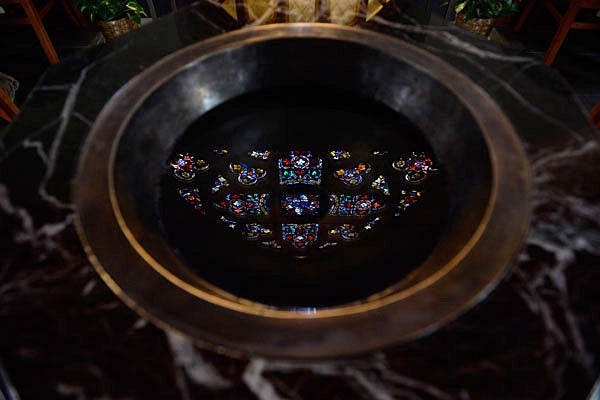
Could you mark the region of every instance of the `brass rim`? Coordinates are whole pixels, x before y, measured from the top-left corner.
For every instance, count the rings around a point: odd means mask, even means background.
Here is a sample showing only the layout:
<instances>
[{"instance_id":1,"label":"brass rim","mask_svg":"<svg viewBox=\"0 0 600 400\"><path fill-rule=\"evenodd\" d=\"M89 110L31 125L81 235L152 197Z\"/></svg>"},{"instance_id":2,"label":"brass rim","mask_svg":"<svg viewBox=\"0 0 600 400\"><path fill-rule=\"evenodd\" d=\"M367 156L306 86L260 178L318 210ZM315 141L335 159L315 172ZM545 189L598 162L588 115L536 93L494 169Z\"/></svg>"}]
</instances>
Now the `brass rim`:
<instances>
[{"instance_id":1,"label":"brass rim","mask_svg":"<svg viewBox=\"0 0 600 400\"><path fill-rule=\"evenodd\" d=\"M479 287L454 298L455 307L449 312L446 306L418 328L399 327L392 335L383 335L376 345L365 346L358 343L347 354L365 351L415 337L442 324L475 303L489 292L505 273L526 232L529 215L529 167L519 140L506 117L486 93L455 69L427 52L394 38L377 33L326 24L285 24L258 27L224 34L181 50L156 63L118 91L101 112L85 145L74 184L75 200L79 210L77 229L93 264L112 290L140 313L154 315L161 325L171 326L197 339L220 343L218 335L211 340L210 335L198 335L198 330L204 332L200 327L190 327L165 313L158 304L138 293L130 280L119 276L118 266L101 246L95 246L95 237L103 233L92 223L99 207L109 219L110 230L119 233L112 238L115 245L129 250L127 260L149 271L154 270L165 289L174 298L192 296L198 300L197 306L209 304L217 309L248 315L257 321L266 320L321 320L330 322L341 317L346 318L380 310L398 308L406 299L418 297L449 280L461 268L473 268L474 263L487 262L479 267L485 270L486 280ZM410 63L446 86L464 103L480 126L489 149L493 175L492 189L486 211L475 233L457 255L441 269L413 286L397 292L374 295L366 302L323 309L309 315L274 308L230 295L206 282L200 283L218 296L193 285L176 276L151 257L137 241L121 214L114 191L113 170L115 152L129 119L148 95L188 64L210 54L258 41L274 40L289 37L339 39L369 46ZM315 342L309 352L285 351L274 352L268 348L254 347L237 342L224 344L229 347L271 355L322 357L340 354L340 350L332 351ZM489 240L498 234L500 218L504 229L508 226L515 237L495 260L473 260L473 255L494 244ZM501 210L510 193L512 208L508 218ZM98 171L98 160L103 169ZM124 116L123 109L129 110Z\"/></svg>"}]
</instances>

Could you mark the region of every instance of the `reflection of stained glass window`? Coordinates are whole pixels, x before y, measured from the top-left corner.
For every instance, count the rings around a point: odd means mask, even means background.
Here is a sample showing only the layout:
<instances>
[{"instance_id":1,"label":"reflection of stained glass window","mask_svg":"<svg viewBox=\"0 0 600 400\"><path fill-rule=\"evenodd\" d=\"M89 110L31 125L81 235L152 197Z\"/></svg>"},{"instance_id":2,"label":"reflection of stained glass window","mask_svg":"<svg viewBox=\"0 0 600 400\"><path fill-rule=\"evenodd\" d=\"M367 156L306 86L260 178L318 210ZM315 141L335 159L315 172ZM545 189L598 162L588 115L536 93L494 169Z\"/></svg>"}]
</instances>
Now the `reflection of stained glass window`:
<instances>
[{"instance_id":1,"label":"reflection of stained glass window","mask_svg":"<svg viewBox=\"0 0 600 400\"><path fill-rule=\"evenodd\" d=\"M278 162L280 184L285 185L298 184L300 183L312 185L319 185L321 182L322 159L314 157L310 151L291 151L287 157L280 158Z\"/></svg>"},{"instance_id":2,"label":"reflection of stained glass window","mask_svg":"<svg viewBox=\"0 0 600 400\"><path fill-rule=\"evenodd\" d=\"M341 150L333 150L329 152L330 157L334 160L343 160L348 159L351 157L351 153L347 151Z\"/></svg>"},{"instance_id":3,"label":"reflection of stained glass window","mask_svg":"<svg viewBox=\"0 0 600 400\"><path fill-rule=\"evenodd\" d=\"M373 196L364 194L362 195L336 194L332 194L330 197L330 203L329 214L336 216L364 216L379 211L384 208L384 204L380 202Z\"/></svg>"},{"instance_id":4,"label":"reflection of stained glass window","mask_svg":"<svg viewBox=\"0 0 600 400\"><path fill-rule=\"evenodd\" d=\"M345 185L353 187L362 184L363 176L369 173L371 169L370 165L366 163L359 163L357 166L349 169L340 169L335 171L334 176L341 180Z\"/></svg>"},{"instance_id":5,"label":"reflection of stained glass window","mask_svg":"<svg viewBox=\"0 0 600 400\"><path fill-rule=\"evenodd\" d=\"M281 200L281 207L284 213L289 216L315 215L318 211L319 207L319 196L310 194L285 194Z\"/></svg>"},{"instance_id":6,"label":"reflection of stained glass window","mask_svg":"<svg viewBox=\"0 0 600 400\"><path fill-rule=\"evenodd\" d=\"M229 182L223 176L219 174L216 181L215 180L214 185L212 189L211 188L211 193L214 194L221 190L224 187L229 187Z\"/></svg>"},{"instance_id":7,"label":"reflection of stained glass window","mask_svg":"<svg viewBox=\"0 0 600 400\"><path fill-rule=\"evenodd\" d=\"M193 156L189 155L189 152L184 154L178 154L174 161L170 163L172 170L173 175L179 180L184 182L188 182L194 179L198 173L204 172L208 170L209 166L210 165L201 159L197 159Z\"/></svg>"},{"instance_id":8,"label":"reflection of stained glass window","mask_svg":"<svg viewBox=\"0 0 600 400\"><path fill-rule=\"evenodd\" d=\"M258 180L263 178L266 174L265 170L258 168L253 168L243 163L234 163L230 164L230 171L239 174L237 179L239 183L245 186L248 186L256 184Z\"/></svg>"},{"instance_id":9,"label":"reflection of stained glass window","mask_svg":"<svg viewBox=\"0 0 600 400\"><path fill-rule=\"evenodd\" d=\"M373 230L376 225L381 219L380 217L377 217L372 220L368 222L364 225L364 229L367 230Z\"/></svg>"},{"instance_id":10,"label":"reflection of stained glass window","mask_svg":"<svg viewBox=\"0 0 600 400\"><path fill-rule=\"evenodd\" d=\"M282 236L283 240L290 243L295 247L301 249L305 248L315 243L318 237L318 224L282 224Z\"/></svg>"},{"instance_id":11,"label":"reflection of stained glass window","mask_svg":"<svg viewBox=\"0 0 600 400\"><path fill-rule=\"evenodd\" d=\"M271 152L267 150L257 151L258 150L253 150L249 152L248 151L248 155L253 158L265 161L268 160L271 154Z\"/></svg>"},{"instance_id":12,"label":"reflection of stained glass window","mask_svg":"<svg viewBox=\"0 0 600 400\"><path fill-rule=\"evenodd\" d=\"M228 210L231 214L239 216L254 215L268 215L269 211L267 203L269 199L269 194L263 194L253 193L251 194L227 194L223 200L214 204L216 207Z\"/></svg>"},{"instance_id":13,"label":"reflection of stained glass window","mask_svg":"<svg viewBox=\"0 0 600 400\"><path fill-rule=\"evenodd\" d=\"M197 211L204 215L205 213L198 189L194 188L193 189L183 188L179 188L178 192L181 198L182 198L189 204Z\"/></svg>"},{"instance_id":14,"label":"reflection of stained glass window","mask_svg":"<svg viewBox=\"0 0 600 400\"><path fill-rule=\"evenodd\" d=\"M261 247L272 249L281 249L282 246L276 241L275 240L271 240L269 241L264 241L260 243Z\"/></svg>"},{"instance_id":15,"label":"reflection of stained glass window","mask_svg":"<svg viewBox=\"0 0 600 400\"><path fill-rule=\"evenodd\" d=\"M410 207L419 201L420 196L421 198L421 191L411 190L407 191L402 189L400 199L396 209L395 216L399 216L403 214Z\"/></svg>"},{"instance_id":16,"label":"reflection of stained glass window","mask_svg":"<svg viewBox=\"0 0 600 400\"><path fill-rule=\"evenodd\" d=\"M213 152L217 157L221 157L226 155L230 152L228 150L224 149L214 149Z\"/></svg>"},{"instance_id":17,"label":"reflection of stained glass window","mask_svg":"<svg viewBox=\"0 0 600 400\"><path fill-rule=\"evenodd\" d=\"M415 184L419 184L426 180L428 174L437 172L437 168L433 168L433 160L423 152L413 152L411 157L401 158L391 164L393 168L398 171L405 172L405 180L410 183Z\"/></svg>"},{"instance_id":18,"label":"reflection of stained glass window","mask_svg":"<svg viewBox=\"0 0 600 400\"><path fill-rule=\"evenodd\" d=\"M329 236L335 238L340 238L345 241L352 241L358 238L359 234L355 226L350 224L343 224L329 230Z\"/></svg>"},{"instance_id":19,"label":"reflection of stained glass window","mask_svg":"<svg viewBox=\"0 0 600 400\"><path fill-rule=\"evenodd\" d=\"M223 216L222 216L218 219L229 228L231 229L235 229L237 225L237 222L229 220Z\"/></svg>"},{"instance_id":20,"label":"reflection of stained glass window","mask_svg":"<svg viewBox=\"0 0 600 400\"><path fill-rule=\"evenodd\" d=\"M386 178L382 175L381 175L373 181L372 186L373 188L378 190L382 192L385 196L390 196L389 184L387 182Z\"/></svg>"},{"instance_id":21,"label":"reflection of stained glass window","mask_svg":"<svg viewBox=\"0 0 600 400\"><path fill-rule=\"evenodd\" d=\"M271 230L265 226L255 223L245 224L245 229L242 235L248 240L256 240L262 237L269 236L271 235Z\"/></svg>"},{"instance_id":22,"label":"reflection of stained glass window","mask_svg":"<svg viewBox=\"0 0 600 400\"><path fill-rule=\"evenodd\" d=\"M302 250L307 248L324 249L368 237L378 224L386 220L383 211L390 209L389 214L400 216L421 199L422 192L408 189L407 183L420 184L432 173L436 172L432 159L424 153L412 153L411 157L397 158L381 162L388 154L387 150L368 151L367 161L372 161L375 174L364 184L365 178L371 173L372 165L366 162L349 163L348 160L357 155L345 150L334 150L315 153L308 151L291 151L249 150L246 155L263 168L252 167L240 162L231 162L229 150L213 150L215 157L209 154L211 165L219 173L213 186L203 180L210 190L220 223L261 247L271 249L293 248ZM200 173L209 170L208 162L185 153L177 154L170 165L172 174L179 182L191 182ZM180 183L177 187L178 195L201 214L206 215L200 196L205 191L188 183ZM274 193L245 193L276 166L278 170L279 185L266 179L260 191L265 191L274 184L277 188ZM307 187L321 184L323 167L335 176L325 183L334 181L332 186L351 193L332 193L325 188L317 193L316 187ZM326 207L327 215L323 221L316 221ZM394 176L393 170L403 172L401 177ZM319 241L319 223L324 224ZM400 186L395 186L397 181L402 181ZM291 189L288 185L298 185Z\"/></svg>"}]
</instances>

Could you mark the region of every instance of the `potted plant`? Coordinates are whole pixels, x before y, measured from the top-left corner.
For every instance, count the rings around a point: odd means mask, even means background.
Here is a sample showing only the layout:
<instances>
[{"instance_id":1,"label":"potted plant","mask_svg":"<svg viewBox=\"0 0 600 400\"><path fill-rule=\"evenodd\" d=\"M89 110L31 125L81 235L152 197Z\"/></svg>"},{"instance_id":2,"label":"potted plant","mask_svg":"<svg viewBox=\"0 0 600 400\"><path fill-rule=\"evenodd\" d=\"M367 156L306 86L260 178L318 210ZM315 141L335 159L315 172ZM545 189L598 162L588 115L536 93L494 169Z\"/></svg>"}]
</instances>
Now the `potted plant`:
<instances>
[{"instance_id":1,"label":"potted plant","mask_svg":"<svg viewBox=\"0 0 600 400\"><path fill-rule=\"evenodd\" d=\"M497 18L518 11L514 0L457 0L454 7L456 12L455 24L463 28L488 37L493 28Z\"/></svg>"},{"instance_id":2,"label":"potted plant","mask_svg":"<svg viewBox=\"0 0 600 400\"><path fill-rule=\"evenodd\" d=\"M109 40L128 32L139 27L141 22L141 16L147 16L142 6L135 0L75 0L75 5L79 8L82 13L87 14L92 22L97 22L105 38Z\"/></svg>"}]
</instances>

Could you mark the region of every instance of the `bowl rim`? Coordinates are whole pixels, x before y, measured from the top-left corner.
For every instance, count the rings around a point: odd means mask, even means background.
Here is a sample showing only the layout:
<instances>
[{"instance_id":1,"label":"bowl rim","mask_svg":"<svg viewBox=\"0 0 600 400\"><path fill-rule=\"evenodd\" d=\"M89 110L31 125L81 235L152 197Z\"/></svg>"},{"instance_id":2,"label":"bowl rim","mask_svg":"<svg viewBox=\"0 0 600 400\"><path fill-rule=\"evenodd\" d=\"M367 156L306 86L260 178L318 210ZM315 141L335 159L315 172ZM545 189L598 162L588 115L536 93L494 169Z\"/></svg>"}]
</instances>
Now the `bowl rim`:
<instances>
[{"instance_id":1,"label":"bowl rim","mask_svg":"<svg viewBox=\"0 0 600 400\"><path fill-rule=\"evenodd\" d=\"M118 230L122 235L113 235L114 245L129 246L127 261L141 268L150 266L157 273L163 296L170 297L169 301L178 301L183 292L199 300L195 305L211 304L210 310L225 310L250 316L255 322L269 319L288 322L321 320L329 322L378 311L402 308L403 301L444 285L459 268L471 270L477 262L487 261L480 267L486 278L475 283L476 289L457 294L451 301L455 307L432 304L431 316L417 329L400 325L393 334L376 341L378 345L362 346L357 342L350 345L348 350L333 352L314 341L310 344L310 351L282 350L274 352L256 342L250 351L268 355L299 357L320 357L359 353L419 336L438 327L469 308L487 295L505 274L526 233L530 216L530 172L525 152L511 124L490 96L463 74L436 56L394 37L371 31L319 23L287 23L248 28L223 34L184 48L162 59L132 79L113 96L100 113L83 147L73 188L77 209L76 228L90 260L108 286L131 307L157 324L181 331L203 342L209 335L198 335L196 331L167 313L130 279L118 271L123 266L115 263L105 249L95 244L100 231L92 222L98 207L113 218L107 222L110 229ZM130 119L150 94L176 74L204 58L232 48L263 41L300 38L341 40L373 48L410 65L428 75L452 92L468 110L479 126L489 152L492 174L491 192L485 211L476 229L458 254L436 272L412 286L393 293L381 292L358 304L351 303L307 313L278 309L256 302L239 298L203 280L202 289L183 280L161 265L145 250L128 227L119 207L114 185L114 162L119 143ZM474 252L495 244L490 238L496 237L501 226L510 228L516 239L505 245L494 260L472 260ZM104 161L105 171L90 179L90 173L96 170L98 160ZM236 342L225 346L247 352L249 346ZM513 200L509 215L500 211L507 210L507 199ZM99 187L103 196L92 198ZM218 334L215 339L206 341L220 345Z\"/></svg>"}]
</instances>

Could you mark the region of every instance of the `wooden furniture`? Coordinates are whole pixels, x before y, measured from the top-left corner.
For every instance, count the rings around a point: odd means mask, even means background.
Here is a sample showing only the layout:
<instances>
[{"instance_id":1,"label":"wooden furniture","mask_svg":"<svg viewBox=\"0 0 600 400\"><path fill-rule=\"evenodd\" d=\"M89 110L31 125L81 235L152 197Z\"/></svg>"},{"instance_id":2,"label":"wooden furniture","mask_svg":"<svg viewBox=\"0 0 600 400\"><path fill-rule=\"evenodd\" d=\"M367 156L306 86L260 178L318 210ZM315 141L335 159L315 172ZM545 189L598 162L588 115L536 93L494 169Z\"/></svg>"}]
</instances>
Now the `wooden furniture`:
<instances>
[{"instance_id":1,"label":"wooden furniture","mask_svg":"<svg viewBox=\"0 0 600 400\"><path fill-rule=\"evenodd\" d=\"M0 117L10 122L11 122L14 117L18 114L19 110L18 108L4 90L0 88Z\"/></svg>"},{"instance_id":2,"label":"wooden furniture","mask_svg":"<svg viewBox=\"0 0 600 400\"><path fill-rule=\"evenodd\" d=\"M0 5L7 6L8 11L12 10L11 6L20 5L25 12L25 16L9 15L11 14L0 16L0 23L5 24L31 24L35 32L49 61L53 64L58 62L59 60L56 50L43 24L42 19L58 1L60 2L73 24L78 27L83 27L87 26L87 22L84 16L80 13L66 0L49 0L39 11L32 0L0 0Z\"/></svg>"},{"instance_id":3,"label":"wooden furniture","mask_svg":"<svg viewBox=\"0 0 600 400\"><path fill-rule=\"evenodd\" d=\"M519 31L522 27L529 14L535 9L537 10L542 5L546 7L559 24L559 27L552 40L544 56L543 63L547 65L552 64L558 52L568 33L572 29L600 30L600 23L588 22L579 22L575 20L580 10L585 8L594 9L600 9L600 0L570 0L569 6L565 14L561 14L551 0L530 0L521 15L513 30Z\"/></svg>"},{"instance_id":4,"label":"wooden furniture","mask_svg":"<svg viewBox=\"0 0 600 400\"><path fill-rule=\"evenodd\" d=\"M589 115L590 118L595 125L599 128L600 128L600 103L598 103L592 110Z\"/></svg>"}]
</instances>

